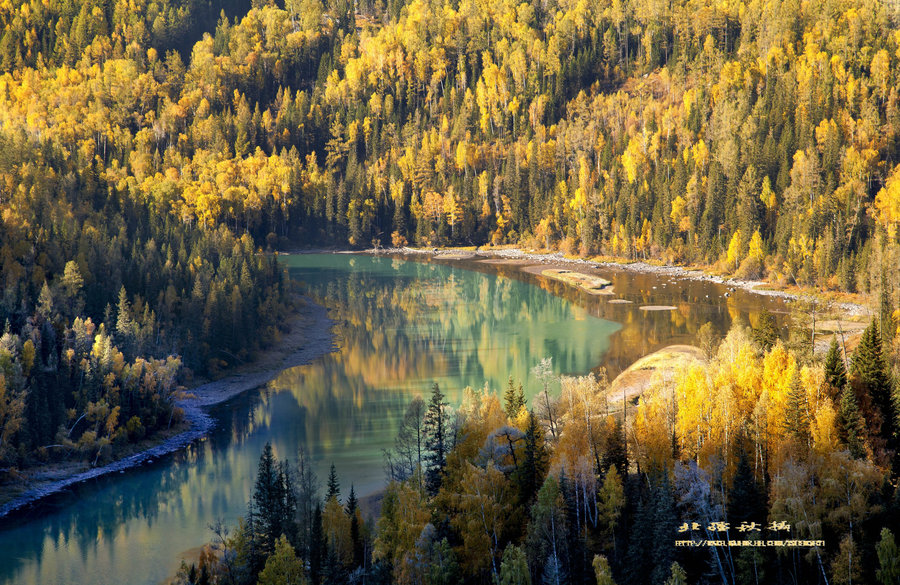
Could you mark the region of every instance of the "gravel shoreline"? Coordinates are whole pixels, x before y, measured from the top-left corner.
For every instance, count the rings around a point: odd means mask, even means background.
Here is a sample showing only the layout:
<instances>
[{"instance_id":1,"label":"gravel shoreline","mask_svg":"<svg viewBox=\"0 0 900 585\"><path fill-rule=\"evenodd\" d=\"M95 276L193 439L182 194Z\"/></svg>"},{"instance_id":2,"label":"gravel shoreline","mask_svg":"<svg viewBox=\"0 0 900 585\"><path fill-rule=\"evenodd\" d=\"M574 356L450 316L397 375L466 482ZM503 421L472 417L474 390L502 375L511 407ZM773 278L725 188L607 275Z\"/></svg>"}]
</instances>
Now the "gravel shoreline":
<instances>
[{"instance_id":1,"label":"gravel shoreline","mask_svg":"<svg viewBox=\"0 0 900 585\"><path fill-rule=\"evenodd\" d=\"M469 259L491 258L515 261L527 261L536 264L560 264L595 269L606 269L621 270L711 282L745 290L757 294L791 300L814 300L813 296L807 294L760 288L770 284L762 280L749 280L712 275L698 269L675 266L665 266L655 265L640 261L634 262L600 262L568 257L559 252L545 253L532 253L517 248L501 249L480 248L465 253ZM392 248L370 249L365 253L376 254L425 255L438 258L457 259L461 254L459 250L432 248L404 248ZM847 316L868 316L872 314L871 309L863 305L850 302L838 302L833 305Z\"/></svg>"},{"instance_id":2,"label":"gravel shoreline","mask_svg":"<svg viewBox=\"0 0 900 585\"><path fill-rule=\"evenodd\" d=\"M187 430L150 448L100 467L87 470L31 489L0 507L0 519L25 508L48 496L58 493L76 484L105 475L120 472L182 449L206 435L214 426L214 422L207 409L254 388L264 385L273 379L284 369L309 363L315 359L335 350L336 344L332 328L334 323L328 316L325 308L304 297L304 304L294 319L290 330L276 346L264 352L257 361L222 379L206 383L191 389L176 404L184 410L185 421L190 425Z\"/></svg>"}]
</instances>

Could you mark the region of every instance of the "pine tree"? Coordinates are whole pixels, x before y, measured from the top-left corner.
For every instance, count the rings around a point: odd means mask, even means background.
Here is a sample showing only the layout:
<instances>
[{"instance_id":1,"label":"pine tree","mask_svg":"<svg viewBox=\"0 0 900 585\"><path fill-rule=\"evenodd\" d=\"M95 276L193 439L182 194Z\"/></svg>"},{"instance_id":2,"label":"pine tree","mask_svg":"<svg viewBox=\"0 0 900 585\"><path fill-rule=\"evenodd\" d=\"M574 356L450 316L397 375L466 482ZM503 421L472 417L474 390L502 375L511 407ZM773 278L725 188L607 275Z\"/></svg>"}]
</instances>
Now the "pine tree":
<instances>
[{"instance_id":1,"label":"pine tree","mask_svg":"<svg viewBox=\"0 0 900 585\"><path fill-rule=\"evenodd\" d=\"M773 314L766 309L764 309L759 316L757 327L752 330L752 338L762 350L767 351L773 347L779 338L777 325Z\"/></svg>"},{"instance_id":2,"label":"pine tree","mask_svg":"<svg viewBox=\"0 0 900 585\"><path fill-rule=\"evenodd\" d=\"M540 487L544 481L548 463L548 454L543 438L543 434L534 414L530 410L525 435L525 442L523 462L516 473L516 483L518 487L520 504L527 509L531 504Z\"/></svg>"},{"instance_id":3,"label":"pine tree","mask_svg":"<svg viewBox=\"0 0 900 585\"><path fill-rule=\"evenodd\" d=\"M312 585L319 585L322 583L323 571L323 564L325 560L327 547L322 522L322 509L320 504L317 504L313 515L312 529L310 537L310 551L308 560L310 581Z\"/></svg>"},{"instance_id":4,"label":"pine tree","mask_svg":"<svg viewBox=\"0 0 900 585\"><path fill-rule=\"evenodd\" d=\"M625 436L621 419L616 419L614 423L613 431L607 435L606 439L601 471L606 472L613 466L617 469L618 473L621 478L627 477L628 462L625 441Z\"/></svg>"},{"instance_id":5,"label":"pine tree","mask_svg":"<svg viewBox=\"0 0 900 585\"><path fill-rule=\"evenodd\" d=\"M857 348L854 353L851 365L851 375L853 379L870 398L878 416L881 421L880 429L873 427L869 429L875 431L887 444L888 448L893 448L896 443L895 433L896 427L896 406L892 394L892 386L883 352L877 321L873 320L864 332Z\"/></svg>"},{"instance_id":6,"label":"pine tree","mask_svg":"<svg viewBox=\"0 0 900 585\"><path fill-rule=\"evenodd\" d=\"M798 445L808 446L810 438L810 426L808 412L808 402L806 392L800 381L799 372L795 369L787 399L783 427L786 433L795 440Z\"/></svg>"},{"instance_id":7,"label":"pine tree","mask_svg":"<svg viewBox=\"0 0 900 585\"><path fill-rule=\"evenodd\" d=\"M296 504L293 487L285 465L279 464L275 457L270 443L267 443L259 460L257 475L253 493L253 507L256 513L256 527L260 549L264 555L272 554L277 539L282 535L287 536L292 543L296 543L297 529L295 520L296 512Z\"/></svg>"},{"instance_id":8,"label":"pine tree","mask_svg":"<svg viewBox=\"0 0 900 585\"><path fill-rule=\"evenodd\" d=\"M504 394L504 409L509 420L515 420L521 410L525 405L525 401L523 387L521 383L516 387L512 375L508 379L508 384Z\"/></svg>"},{"instance_id":9,"label":"pine tree","mask_svg":"<svg viewBox=\"0 0 900 585\"><path fill-rule=\"evenodd\" d=\"M358 502L354 487L351 483L351 488L346 507L346 511L350 518L350 531L353 550L353 560L354 566L360 566L364 564L364 549L361 537L358 509Z\"/></svg>"},{"instance_id":10,"label":"pine tree","mask_svg":"<svg viewBox=\"0 0 900 585\"><path fill-rule=\"evenodd\" d=\"M825 369L826 381L833 390L835 395L839 395L843 389L847 382L847 377L846 370L839 346L836 337L833 337L828 351L826 355L824 365Z\"/></svg>"},{"instance_id":11,"label":"pine tree","mask_svg":"<svg viewBox=\"0 0 900 585\"><path fill-rule=\"evenodd\" d=\"M864 439L865 427L859 411L856 395L852 387L848 385L842 390L839 411L839 436L841 440L848 448L853 458L861 458L865 456Z\"/></svg>"},{"instance_id":12,"label":"pine tree","mask_svg":"<svg viewBox=\"0 0 900 585\"><path fill-rule=\"evenodd\" d=\"M329 477L327 483L326 501L332 497L337 498L340 502L340 486L338 478L337 478L335 465L332 462L330 469Z\"/></svg>"},{"instance_id":13,"label":"pine tree","mask_svg":"<svg viewBox=\"0 0 900 585\"><path fill-rule=\"evenodd\" d=\"M738 463L731 489L728 495L727 510L727 519L732 525L736 526L743 522L751 522L764 517L766 512L766 505L765 496L754 475L745 446L741 446L739 456Z\"/></svg>"},{"instance_id":14,"label":"pine tree","mask_svg":"<svg viewBox=\"0 0 900 585\"><path fill-rule=\"evenodd\" d=\"M447 402L437 383L432 387L432 393L428 408L426 412L424 421L426 456L425 475L426 487L429 493L433 495L439 490L442 480L442 476L446 463L446 456L448 449L448 439L449 425L447 419Z\"/></svg>"},{"instance_id":15,"label":"pine tree","mask_svg":"<svg viewBox=\"0 0 900 585\"><path fill-rule=\"evenodd\" d=\"M652 493L653 513L653 529L652 533L653 545L651 551L652 566L651 579L654 583L662 582L668 574L674 561L677 516L675 508L675 500L673 490L667 472L663 472Z\"/></svg>"}]
</instances>

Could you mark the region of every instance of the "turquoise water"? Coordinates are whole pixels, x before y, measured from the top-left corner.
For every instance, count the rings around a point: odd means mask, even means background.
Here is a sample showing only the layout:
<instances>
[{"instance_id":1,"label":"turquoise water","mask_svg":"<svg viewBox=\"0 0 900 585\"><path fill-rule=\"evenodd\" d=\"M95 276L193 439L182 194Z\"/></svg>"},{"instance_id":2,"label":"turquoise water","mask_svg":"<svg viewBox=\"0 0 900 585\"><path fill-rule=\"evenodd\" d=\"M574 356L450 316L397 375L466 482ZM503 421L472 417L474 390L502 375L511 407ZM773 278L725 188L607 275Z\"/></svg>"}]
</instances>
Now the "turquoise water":
<instances>
[{"instance_id":1,"label":"turquoise water","mask_svg":"<svg viewBox=\"0 0 900 585\"><path fill-rule=\"evenodd\" d=\"M307 295L329 308L338 325L340 350L309 365L285 370L268 386L245 394L213 410L218 425L208 438L150 465L86 483L4 523L0 531L0 583L31 584L158 584L174 574L182 558L192 558L199 546L213 538L208 526L220 519L233 526L245 510L262 446L270 440L279 458L293 458L301 446L310 453L323 480L332 461L346 492L351 482L362 496L385 485L381 450L392 446L399 419L412 396L427 395L434 381L457 403L465 386L488 386L502 392L509 374L522 381L530 397L539 390L539 383L528 373L543 357L552 357L554 373L583 374L604 361L622 326L616 320L599 318L589 304L576 302L517 278L435 263L409 262L394 258L331 254L289 256L283 260L294 278L304 283ZM613 308L623 324L638 318L671 322L671 316L643 316L628 308Z\"/></svg>"}]
</instances>

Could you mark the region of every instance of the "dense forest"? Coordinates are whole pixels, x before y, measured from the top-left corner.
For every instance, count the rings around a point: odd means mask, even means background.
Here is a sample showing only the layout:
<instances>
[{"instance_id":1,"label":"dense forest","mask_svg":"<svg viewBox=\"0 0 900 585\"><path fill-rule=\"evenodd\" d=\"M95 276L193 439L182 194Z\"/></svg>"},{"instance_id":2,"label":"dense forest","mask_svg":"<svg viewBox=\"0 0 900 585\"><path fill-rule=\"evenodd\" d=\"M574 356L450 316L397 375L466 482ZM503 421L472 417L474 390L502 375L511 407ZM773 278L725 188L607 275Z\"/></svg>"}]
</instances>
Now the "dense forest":
<instances>
[{"instance_id":1,"label":"dense forest","mask_svg":"<svg viewBox=\"0 0 900 585\"><path fill-rule=\"evenodd\" d=\"M531 371L546 387L528 406L520 386L510 379L501 399L494 391L466 389L462 405L453 409L436 383L427 402L417 397L408 406L392 450L384 455L388 481L377 519L364 512L352 486L345 500L333 465L323 498L309 459L301 453L298 463L278 462L268 445L262 455L247 515L236 528L217 527L215 540L192 566L184 563L175 582L180 585L238 584L369 584L434 585L462 583L506 585L643 584L873 583L895 585L900 577L900 559L895 532L900 523L900 492L895 483L897 402L891 400L890 379L877 324L873 322L846 363L836 337L823 361L786 348L775 329L734 327L725 338L706 344L707 358L667 378L660 376L626 413L604 376L555 377L546 360Z\"/></svg>"},{"instance_id":2,"label":"dense forest","mask_svg":"<svg viewBox=\"0 0 900 585\"><path fill-rule=\"evenodd\" d=\"M726 274L870 295L880 312L851 355L836 343L825 357L782 342L762 324L751 332L736 326L703 363L648 391L633 411L615 413L603 379L581 378L545 381L549 391L528 408L513 383L503 398L474 392L454 411L435 387L430 403L414 402L387 463L391 480L376 524L365 522L352 489L344 502L333 473L323 502L307 464L291 466L264 452L250 511L241 527L221 530L217 550L181 576L190 583L458 583L898 582L897 548L888 526L898 527L897 321L900 202L900 14L894 1L545 0L529 2L462 0L127 0L5 0L0 9L0 470L76 456L97 464L115 448L179 420L174 398L190 374L214 375L276 339L292 297L271 251L286 245L378 246L511 243L572 253L712 265ZM749 537L823 540L825 545L799 548L675 548L676 538L718 538L722 521Z\"/></svg>"}]
</instances>

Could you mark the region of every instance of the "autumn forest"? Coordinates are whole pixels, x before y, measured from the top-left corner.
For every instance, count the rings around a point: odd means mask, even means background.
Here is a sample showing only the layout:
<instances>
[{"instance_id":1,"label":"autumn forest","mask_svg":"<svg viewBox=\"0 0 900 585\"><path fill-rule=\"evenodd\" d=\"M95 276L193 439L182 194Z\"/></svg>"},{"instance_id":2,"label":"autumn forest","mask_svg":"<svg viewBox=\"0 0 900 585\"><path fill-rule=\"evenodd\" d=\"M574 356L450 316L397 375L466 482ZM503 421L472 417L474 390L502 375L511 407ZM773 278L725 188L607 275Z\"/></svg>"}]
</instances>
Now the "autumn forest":
<instances>
[{"instance_id":1,"label":"autumn forest","mask_svg":"<svg viewBox=\"0 0 900 585\"><path fill-rule=\"evenodd\" d=\"M876 316L851 345L836 335L827 351L805 340L810 325L801 318L780 329L770 317L697 338L706 359L654 384L623 411L603 374L555 378L544 363L531 373L544 381L544 393L527 402L517 379L496 393L466 389L462 405L450 405L437 384L411 403L386 462L387 487L374 514L365 515L356 494L332 472L323 495L309 462L263 452L246 516L238 526L221 526L198 562L185 564L175 581L184 584L489 583L493 584L900 583L900 556L895 539L900 520L900 277L900 5L887 0L530 0L21 0L1 0L0 13L0 474L75 459L95 467L182 421L178 398L195 380L214 378L252 359L287 333L286 318L302 302L273 252L304 247L373 248L510 245L563 252L571 256L700 266L724 275L863 300ZM676 546L676 541L776 539L814 542L801 547Z\"/></svg>"}]
</instances>

